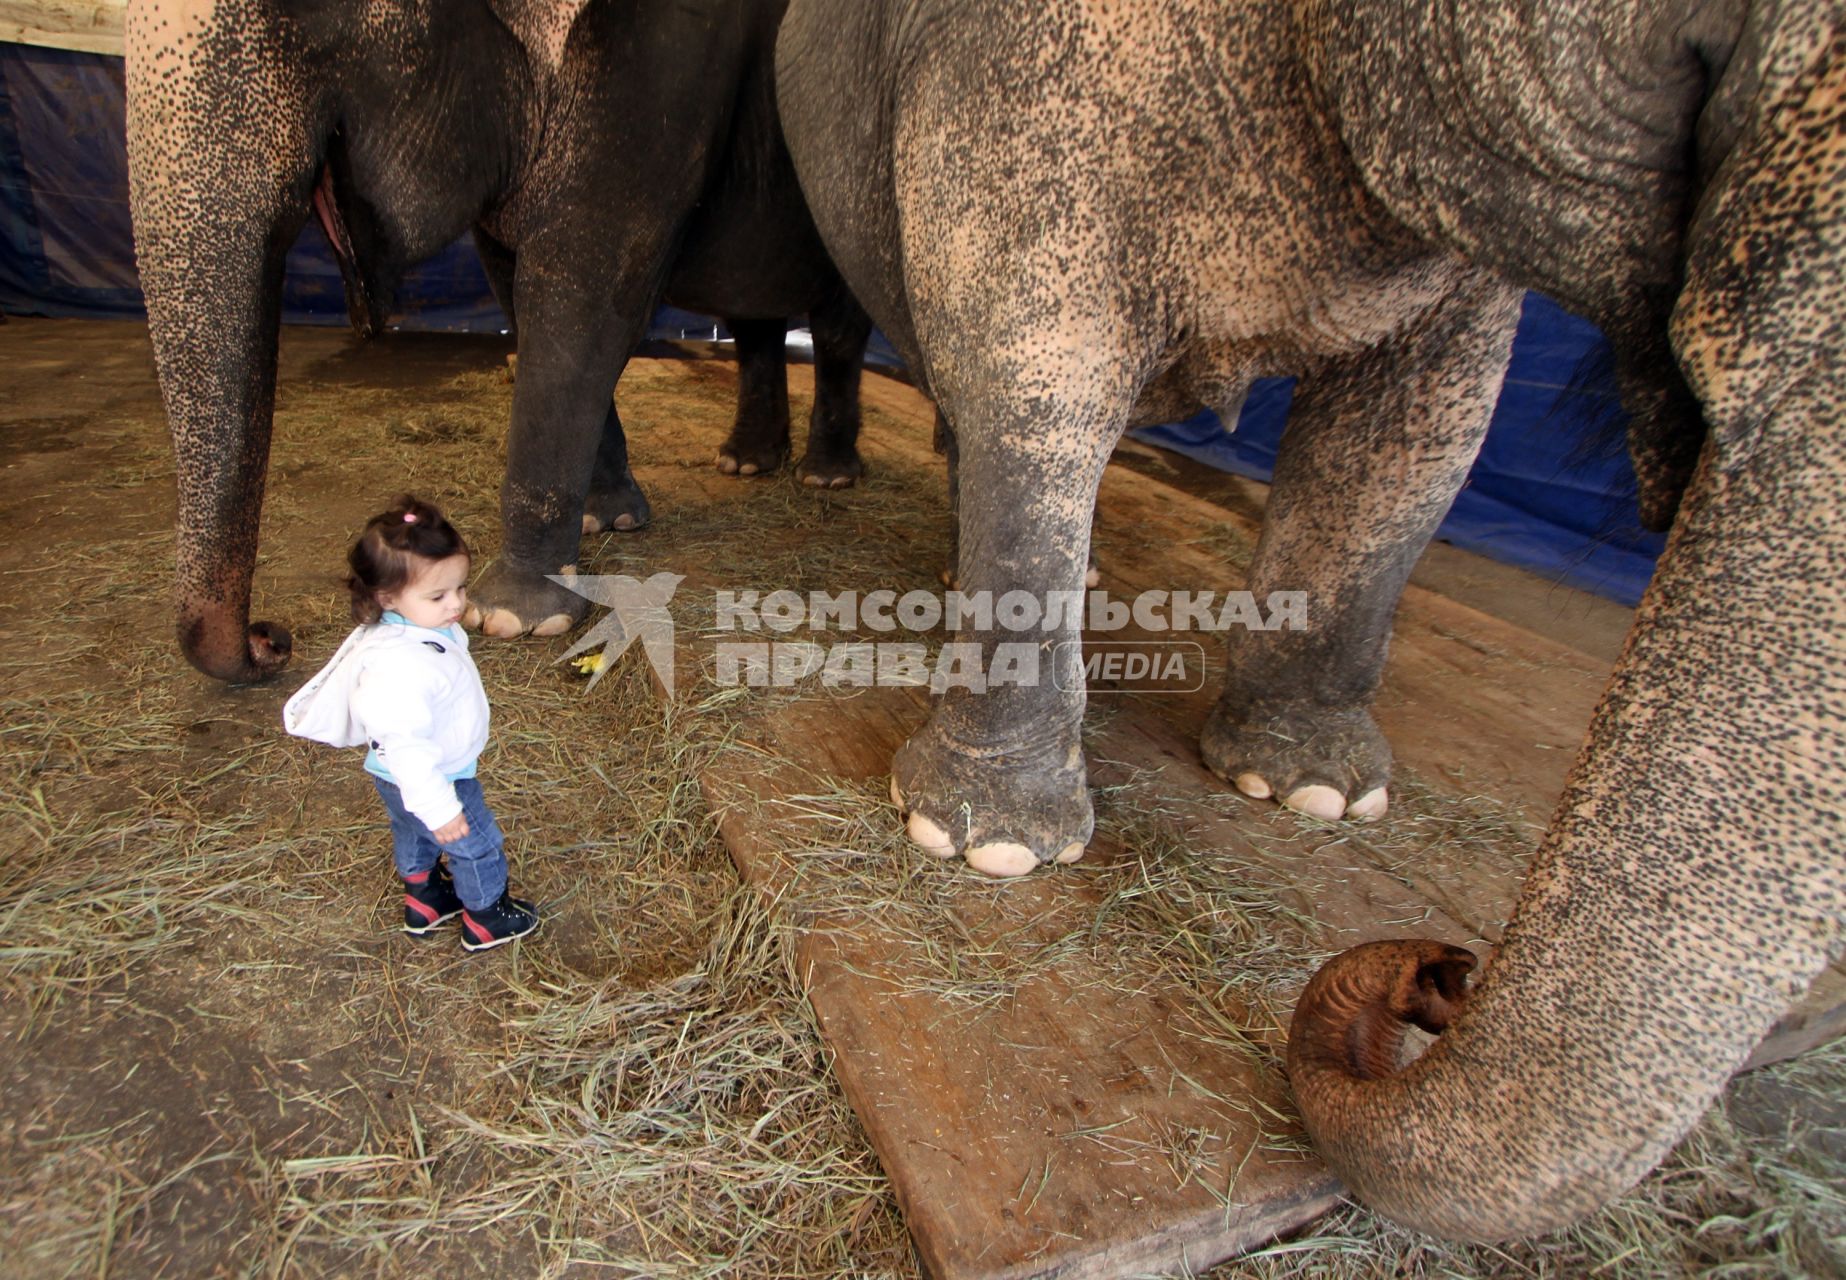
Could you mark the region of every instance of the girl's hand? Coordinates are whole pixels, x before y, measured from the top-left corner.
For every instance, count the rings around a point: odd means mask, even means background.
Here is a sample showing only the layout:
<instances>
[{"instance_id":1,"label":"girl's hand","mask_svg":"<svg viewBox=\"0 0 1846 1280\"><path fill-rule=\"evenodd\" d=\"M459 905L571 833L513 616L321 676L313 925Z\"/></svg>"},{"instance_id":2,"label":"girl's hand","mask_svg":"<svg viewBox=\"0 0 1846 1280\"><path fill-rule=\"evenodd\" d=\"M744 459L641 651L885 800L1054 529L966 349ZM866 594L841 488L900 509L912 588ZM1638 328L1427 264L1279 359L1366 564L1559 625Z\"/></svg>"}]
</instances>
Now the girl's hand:
<instances>
[{"instance_id":1,"label":"girl's hand","mask_svg":"<svg viewBox=\"0 0 1846 1280\"><path fill-rule=\"evenodd\" d=\"M438 844L448 844L467 836L469 832L469 827L464 813L459 813L451 821L432 831L432 836Z\"/></svg>"}]
</instances>

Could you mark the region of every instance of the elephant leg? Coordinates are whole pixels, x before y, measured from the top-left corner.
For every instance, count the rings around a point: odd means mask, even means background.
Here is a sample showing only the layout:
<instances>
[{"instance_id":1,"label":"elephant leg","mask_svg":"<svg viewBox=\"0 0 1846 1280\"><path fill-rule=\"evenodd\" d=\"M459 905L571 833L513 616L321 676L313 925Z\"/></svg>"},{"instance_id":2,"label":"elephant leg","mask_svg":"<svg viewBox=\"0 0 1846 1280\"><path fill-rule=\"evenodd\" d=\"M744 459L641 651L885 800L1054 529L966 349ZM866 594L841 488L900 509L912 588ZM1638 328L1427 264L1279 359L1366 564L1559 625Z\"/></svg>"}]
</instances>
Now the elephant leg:
<instances>
[{"instance_id":1,"label":"elephant leg","mask_svg":"<svg viewBox=\"0 0 1846 1280\"><path fill-rule=\"evenodd\" d=\"M960 581L957 572L960 542L959 450L954 430L939 407L935 416L932 443L934 450L946 458L947 500L949 515L949 537L947 559L938 579L946 586L959 589ZM1100 584L1100 576L1092 550L1086 550L1084 586L1093 589Z\"/></svg>"},{"instance_id":2,"label":"elephant leg","mask_svg":"<svg viewBox=\"0 0 1846 1280\"><path fill-rule=\"evenodd\" d=\"M596 284L596 274L577 265L595 257L583 250L520 253L516 290L523 337L501 497L504 537L501 555L473 584L467 623L497 637L561 634L586 616L589 601L550 580L550 575L574 576L593 471L606 438L615 383L638 337L666 258L665 234L649 253L639 253L613 283ZM548 260L554 255L573 266L568 271Z\"/></svg>"},{"instance_id":3,"label":"elephant leg","mask_svg":"<svg viewBox=\"0 0 1846 1280\"><path fill-rule=\"evenodd\" d=\"M651 506L630 469L625 433L612 401L601 432L582 522L583 533L596 533L608 530L627 532L644 528L651 520Z\"/></svg>"},{"instance_id":4,"label":"elephant leg","mask_svg":"<svg viewBox=\"0 0 1846 1280\"><path fill-rule=\"evenodd\" d=\"M980 390L978 399L944 393L954 444L960 594L970 605L937 671L942 696L927 724L893 758L893 790L913 842L939 857L960 854L976 869L994 876L1020 875L1047 862L1079 859L1094 826L1081 742L1085 694L1080 645L1089 524L1101 475L1133 401L1127 376L1106 368L1107 338L1098 344L1070 341L1063 361L1045 361L1030 369L996 350L999 367L977 372L968 385Z\"/></svg>"},{"instance_id":5,"label":"elephant leg","mask_svg":"<svg viewBox=\"0 0 1846 1280\"><path fill-rule=\"evenodd\" d=\"M944 585L954 587L958 585L957 572L960 545L959 450L953 428L939 407L936 411L933 432L933 448L945 457L949 522L948 561L939 576Z\"/></svg>"},{"instance_id":6,"label":"elephant leg","mask_svg":"<svg viewBox=\"0 0 1846 1280\"><path fill-rule=\"evenodd\" d=\"M864 356L872 325L869 317L843 285L827 300L809 314L815 354L815 391L806 449L795 470L803 483L815 487L837 489L852 486L865 472L856 444L861 425L860 390Z\"/></svg>"},{"instance_id":7,"label":"elephant leg","mask_svg":"<svg viewBox=\"0 0 1846 1280\"><path fill-rule=\"evenodd\" d=\"M472 237L492 294L512 329L516 345L518 331L515 292L517 257L512 249L503 244L483 228L478 225L472 229Z\"/></svg>"},{"instance_id":8,"label":"elephant leg","mask_svg":"<svg viewBox=\"0 0 1846 1280\"><path fill-rule=\"evenodd\" d=\"M612 400L603 426L582 521L582 533L597 533L607 529L630 531L643 527L651 521L651 506L630 471L625 435ZM518 255L477 225L472 235L492 292L517 334L515 287Z\"/></svg>"},{"instance_id":9,"label":"elephant leg","mask_svg":"<svg viewBox=\"0 0 1846 1280\"><path fill-rule=\"evenodd\" d=\"M1391 757L1369 711L1385 664L1394 612L1407 577L1465 478L1485 433L1506 367L1520 302L1517 291L1469 273L1450 295L1389 345L1342 360L1301 381L1276 466L1274 486L1248 585L1259 605L1276 592L1306 592L1305 626L1231 630L1226 688L1201 735L1201 756L1212 770L1252 797L1278 796L1288 806L1321 818L1374 818L1385 812Z\"/></svg>"},{"instance_id":10,"label":"elephant leg","mask_svg":"<svg viewBox=\"0 0 1846 1280\"><path fill-rule=\"evenodd\" d=\"M735 421L730 435L719 450L715 465L723 474L749 476L773 474L785 463L790 449L790 421L786 376L787 320L727 318L726 324L735 339L739 364L739 397Z\"/></svg>"},{"instance_id":11,"label":"elephant leg","mask_svg":"<svg viewBox=\"0 0 1846 1280\"><path fill-rule=\"evenodd\" d=\"M283 56L263 24L214 21L210 11L170 23L143 5L128 15L127 91L131 199L138 260L159 380L173 438L178 482L176 599L178 643L193 666L223 681L252 681L276 673L290 658L291 638L279 624L250 621L250 600L272 424L283 260L306 217L318 159L306 103L280 93L255 110L236 85L295 83L277 70Z\"/></svg>"}]
</instances>

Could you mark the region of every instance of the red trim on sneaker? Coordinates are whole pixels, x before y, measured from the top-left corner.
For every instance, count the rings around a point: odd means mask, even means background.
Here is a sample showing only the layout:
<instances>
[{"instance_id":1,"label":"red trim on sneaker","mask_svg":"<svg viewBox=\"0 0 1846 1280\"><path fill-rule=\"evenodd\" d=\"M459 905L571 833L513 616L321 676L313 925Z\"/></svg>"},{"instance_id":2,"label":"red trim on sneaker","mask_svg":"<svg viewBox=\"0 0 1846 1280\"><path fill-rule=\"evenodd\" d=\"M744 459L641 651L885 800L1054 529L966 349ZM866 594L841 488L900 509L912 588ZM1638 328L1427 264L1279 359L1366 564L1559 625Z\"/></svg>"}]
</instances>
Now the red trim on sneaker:
<instances>
[{"instance_id":1,"label":"red trim on sneaker","mask_svg":"<svg viewBox=\"0 0 1846 1280\"><path fill-rule=\"evenodd\" d=\"M484 926L475 921L469 912L464 910L463 915L464 927L474 934L478 941L489 944L495 940L494 935Z\"/></svg>"},{"instance_id":2,"label":"red trim on sneaker","mask_svg":"<svg viewBox=\"0 0 1846 1280\"><path fill-rule=\"evenodd\" d=\"M405 906L420 915L430 924L436 923L440 918L440 913L434 908L422 902L412 895L405 894Z\"/></svg>"},{"instance_id":3,"label":"red trim on sneaker","mask_svg":"<svg viewBox=\"0 0 1846 1280\"><path fill-rule=\"evenodd\" d=\"M431 871L427 870L423 872L404 876L404 880L408 883L419 885L423 885L427 883L431 875Z\"/></svg>"}]
</instances>

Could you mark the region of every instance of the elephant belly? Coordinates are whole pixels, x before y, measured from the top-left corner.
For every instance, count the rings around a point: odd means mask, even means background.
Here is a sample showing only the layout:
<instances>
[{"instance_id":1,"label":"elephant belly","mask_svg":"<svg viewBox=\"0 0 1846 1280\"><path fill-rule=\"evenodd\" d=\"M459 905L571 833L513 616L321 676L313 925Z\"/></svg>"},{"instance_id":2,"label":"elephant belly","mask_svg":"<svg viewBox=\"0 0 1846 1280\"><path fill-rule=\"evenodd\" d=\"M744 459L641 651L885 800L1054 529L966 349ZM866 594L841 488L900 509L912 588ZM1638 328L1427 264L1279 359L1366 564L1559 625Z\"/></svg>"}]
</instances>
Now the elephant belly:
<instances>
[{"instance_id":1,"label":"elephant belly","mask_svg":"<svg viewBox=\"0 0 1846 1280\"><path fill-rule=\"evenodd\" d=\"M1162 370L1141 388L1128 421L1131 428L1182 419L1203 408L1232 416L1253 381L1264 377L1310 376L1329 361L1387 346L1473 277L1471 269L1453 256L1419 253L1393 268L1377 269L1334 259L1307 271L1252 273L1250 257L1236 263L1237 271L1212 269L1223 260L1210 256L1175 292L1168 309L1193 317L1166 351ZM1230 240L1232 229L1207 225L1202 230L1225 232L1216 237L1221 244Z\"/></svg>"},{"instance_id":2,"label":"elephant belly","mask_svg":"<svg viewBox=\"0 0 1846 1280\"><path fill-rule=\"evenodd\" d=\"M839 278L796 191L793 203L758 211L759 217L737 210L734 215L702 218L682 246L665 287L664 296L671 304L702 313L734 317L767 318L804 314L840 287Z\"/></svg>"}]
</instances>

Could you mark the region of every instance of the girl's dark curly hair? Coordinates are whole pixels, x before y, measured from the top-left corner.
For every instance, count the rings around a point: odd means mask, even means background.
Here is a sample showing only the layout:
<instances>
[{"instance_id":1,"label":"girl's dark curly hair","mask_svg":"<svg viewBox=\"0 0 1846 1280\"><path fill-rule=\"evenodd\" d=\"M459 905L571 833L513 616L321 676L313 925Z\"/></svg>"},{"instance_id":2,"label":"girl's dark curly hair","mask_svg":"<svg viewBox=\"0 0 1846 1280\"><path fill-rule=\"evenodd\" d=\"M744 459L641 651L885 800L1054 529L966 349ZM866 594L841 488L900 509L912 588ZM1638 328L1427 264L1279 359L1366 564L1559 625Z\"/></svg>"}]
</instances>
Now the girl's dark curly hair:
<instances>
[{"instance_id":1,"label":"girl's dark curly hair","mask_svg":"<svg viewBox=\"0 0 1846 1280\"><path fill-rule=\"evenodd\" d=\"M427 564L469 552L466 542L439 509L406 493L391 508L371 518L349 554L350 576L346 579L354 619L361 624L377 623L383 614L377 596L402 590Z\"/></svg>"}]
</instances>

